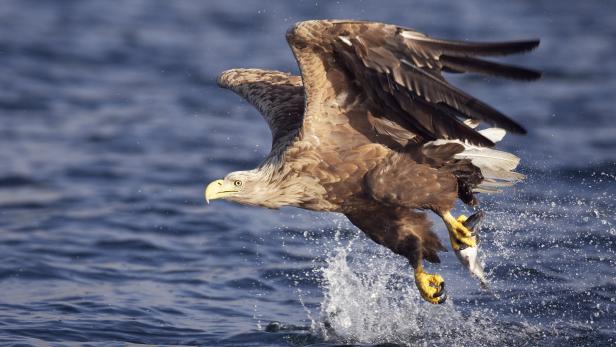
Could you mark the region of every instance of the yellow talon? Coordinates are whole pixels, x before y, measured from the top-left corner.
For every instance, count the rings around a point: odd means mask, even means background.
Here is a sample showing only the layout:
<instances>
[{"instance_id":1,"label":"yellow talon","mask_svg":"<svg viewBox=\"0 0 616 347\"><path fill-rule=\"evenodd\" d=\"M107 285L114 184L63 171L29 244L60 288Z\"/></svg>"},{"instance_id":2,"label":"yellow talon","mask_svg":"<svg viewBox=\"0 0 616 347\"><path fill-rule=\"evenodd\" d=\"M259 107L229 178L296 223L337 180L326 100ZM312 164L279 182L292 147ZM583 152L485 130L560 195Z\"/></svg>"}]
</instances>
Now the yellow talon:
<instances>
[{"instance_id":1,"label":"yellow talon","mask_svg":"<svg viewBox=\"0 0 616 347\"><path fill-rule=\"evenodd\" d=\"M421 265L416 268L415 273L415 282L418 289L422 297L427 301L433 304L441 304L445 302L447 297L445 289L445 285L444 280L440 275L436 274L429 274L424 272Z\"/></svg>"},{"instance_id":2,"label":"yellow talon","mask_svg":"<svg viewBox=\"0 0 616 347\"><path fill-rule=\"evenodd\" d=\"M451 245L454 250L460 250L463 246L472 247L476 247L477 243L476 238L469 229L462 224L468 219L465 215L461 215L457 218L453 217L450 212L446 212L442 217L446 225L449 232Z\"/></svg>"}]
</instances>

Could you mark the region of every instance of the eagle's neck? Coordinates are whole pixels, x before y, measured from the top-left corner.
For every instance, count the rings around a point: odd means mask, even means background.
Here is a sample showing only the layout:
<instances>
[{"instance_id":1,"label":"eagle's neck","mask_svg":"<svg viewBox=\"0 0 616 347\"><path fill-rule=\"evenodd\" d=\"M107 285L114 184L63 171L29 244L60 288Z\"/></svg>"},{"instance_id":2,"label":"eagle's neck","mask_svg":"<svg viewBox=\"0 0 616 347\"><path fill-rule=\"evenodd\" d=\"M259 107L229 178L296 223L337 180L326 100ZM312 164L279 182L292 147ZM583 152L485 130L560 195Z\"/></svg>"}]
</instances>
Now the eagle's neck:
<instances>
[{"instance_id":1,"label":"eagle's neck","mask_svg":"<svg viewBox=\"0 0 616 347\"><path fill-rule=\"evenodd\" d=\"M323 189L314 178L303 176L286 163L282 157L270 157L253 171L258 180L251 190L250 196L243 198L249 201L241 201L246 204L270 208L278 208L286 206L302 207L307 201L312 200L324 193Z\"/></svg>"},{"instance_id":2,"label":"eagle's neck","mask_svg":"<svg viewBox=\"0 0 616 347\"><path fill-rule=\"evenodd\" d=\"M285 206L297 206L304 200L304 195L299 185L291 177L281 162L271 162L267 161L254 170L259 178L259 181L255 188L253 204L258 206L270 208L279 208Z\"/></svg>"}]
</instances>

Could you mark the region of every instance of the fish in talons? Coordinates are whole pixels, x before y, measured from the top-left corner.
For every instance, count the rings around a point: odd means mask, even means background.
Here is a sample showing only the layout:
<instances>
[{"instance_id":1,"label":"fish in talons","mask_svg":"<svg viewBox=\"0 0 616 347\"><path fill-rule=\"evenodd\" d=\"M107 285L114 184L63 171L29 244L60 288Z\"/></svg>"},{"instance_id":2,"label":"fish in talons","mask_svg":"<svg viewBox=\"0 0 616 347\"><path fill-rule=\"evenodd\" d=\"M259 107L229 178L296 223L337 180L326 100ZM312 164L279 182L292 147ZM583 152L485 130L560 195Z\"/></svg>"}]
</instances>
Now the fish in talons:
<instances>
[{"instance_id":1,"label":"fish in talons","mask_svg":"<svg viewBox=\"0 0 616 347\"><path fill-rule=\"evenodd\" d=\"M459 260L471 274L478 278L482 289L488 289L488 284L485 276L483 267L478 256L478 246L479 246L477 233L485 215L484 211L479 211L468 217L460 216L463 225L471 231L476 242L476 246L472 247L461 245L458 249L454 249L454 251Z\"/></svg>"}]
</instances>

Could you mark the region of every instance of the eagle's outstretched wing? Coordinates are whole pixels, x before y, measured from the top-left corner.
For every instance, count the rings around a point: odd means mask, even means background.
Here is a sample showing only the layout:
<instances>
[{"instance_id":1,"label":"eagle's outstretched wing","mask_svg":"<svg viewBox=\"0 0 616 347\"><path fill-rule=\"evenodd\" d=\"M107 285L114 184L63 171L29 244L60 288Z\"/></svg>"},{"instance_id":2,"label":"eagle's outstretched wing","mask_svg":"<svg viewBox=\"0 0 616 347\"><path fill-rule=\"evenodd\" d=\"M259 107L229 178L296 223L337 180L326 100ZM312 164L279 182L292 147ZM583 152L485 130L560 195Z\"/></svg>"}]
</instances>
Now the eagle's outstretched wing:
<instances>
[{"instance_id":1,"label":"eagle's outstretched wing","mask_svg":"<svg viewBox=\"0 0 616 347\"><path fill-rule=\"evenodd\" d=\"M388 130L395 129L399 133L401 128L412 134L408 138L418 135L424 140L445 139L458 139L482 146L492 146L494 143L463 123L464 118L485 122L516 133L526 133L521 126L500 112L448 83L440 72L473 72L521 80L532 80L540 77L540 73L524 68L490 62L476 57L481 56L507 55L531 50L539 44L538 40L486 43L459 42L434 39L413 30L380 23L355 21L326 20L299 22L287 32L287 39L299 64L306 93L306 104L304 130L310 132L310 127L323 122L327 122L328 110L335 107L348 108L359 100L350 96L352 90L360 90L368 100L362 100L370 113L369 117L380 118L385 128L374 126L375 130L383 135L390 135Z\"/></svg>"},{"instance_id":2,"label":"eagle's outstretched wing","mask_svg":"<svg viewBox=\"0 0 616 347\"><path fill-rule=\"evenodd\" d=\"M272 147L276 148L279 143L285 144L297 135L302 125L302 120L304 109L304 89L303 87L301 77L278 71L257 69L233 69L222 72L219 76L217 82L220 87L230 89L244 98L259 110L267 122L272 134Z\"/></svg>"}]
</instances>

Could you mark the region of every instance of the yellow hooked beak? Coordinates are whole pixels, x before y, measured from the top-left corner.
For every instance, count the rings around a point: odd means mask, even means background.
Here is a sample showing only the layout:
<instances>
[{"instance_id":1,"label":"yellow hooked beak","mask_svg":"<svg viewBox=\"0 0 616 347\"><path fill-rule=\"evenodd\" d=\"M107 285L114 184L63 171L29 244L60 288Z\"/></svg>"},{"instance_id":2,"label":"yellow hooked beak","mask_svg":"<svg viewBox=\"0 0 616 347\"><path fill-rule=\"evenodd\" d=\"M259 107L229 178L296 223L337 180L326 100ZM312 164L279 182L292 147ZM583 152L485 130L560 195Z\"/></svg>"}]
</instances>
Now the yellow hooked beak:
<instances>
[{"instance_id":1,"label":"yellow hooked beak","mask_svg":"<svg viewBox=\"0 0 616 347\"><path fill-rule=\"evenodd\" d=\"M219 179L212 182L206 187L205 192L205 197L207 204L211 200L220 199L238 192L233 186L229 187L224 180Z\"/></svg>"}]
</instances>

